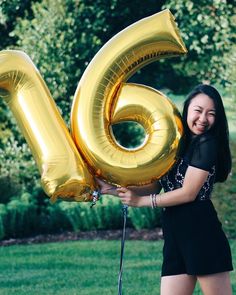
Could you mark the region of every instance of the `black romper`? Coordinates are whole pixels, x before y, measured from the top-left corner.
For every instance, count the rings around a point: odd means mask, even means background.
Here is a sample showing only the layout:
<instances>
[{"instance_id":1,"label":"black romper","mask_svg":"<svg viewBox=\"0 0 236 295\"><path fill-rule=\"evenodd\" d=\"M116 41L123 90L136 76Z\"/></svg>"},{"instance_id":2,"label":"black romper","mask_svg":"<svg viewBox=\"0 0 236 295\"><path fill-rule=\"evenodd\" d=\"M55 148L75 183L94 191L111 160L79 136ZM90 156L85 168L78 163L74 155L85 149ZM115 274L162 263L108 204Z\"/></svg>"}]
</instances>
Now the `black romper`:
<instances>
[{"instance_id":1,"label":"black romper","mask_svg":"<svg viewBox=\"0 0 236 295\"><path fill-rule=\"evenodd\" d=\"M173 190L182 187L186 171L189 165L209 172L208 178L202 187L194 201L189 203L163 208L162 215L164 242L163 255L162 276L183 274L196 275L203 275L229 271L233 270L231 253L228 241L222 229L222 225L218 219L217 214L211 201L210 197L213 187L215 175L216 149L216 141L213 136L205 134L194 138L186 151L184 156L178 160L174 166L160 181L165 192Z\"/></svg>"}]
</instances>

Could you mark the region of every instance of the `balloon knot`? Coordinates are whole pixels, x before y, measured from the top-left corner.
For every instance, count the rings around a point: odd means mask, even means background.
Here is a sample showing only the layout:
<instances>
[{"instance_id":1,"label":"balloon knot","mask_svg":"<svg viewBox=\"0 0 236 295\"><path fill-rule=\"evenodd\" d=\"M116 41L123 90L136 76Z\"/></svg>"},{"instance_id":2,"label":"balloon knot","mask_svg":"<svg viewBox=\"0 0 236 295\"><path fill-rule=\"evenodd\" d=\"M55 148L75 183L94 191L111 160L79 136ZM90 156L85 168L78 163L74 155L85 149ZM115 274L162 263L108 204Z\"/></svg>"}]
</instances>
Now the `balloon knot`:
<instances>
[{"instance_id":1,"label":"balloon knot","mask_svg":"<svg viewBox=\"0 0 236 295\"><path fill-rule=\"evenodd\" d=\"M92 208L95 204L96 206L97 201L99 200L101 195L100 191L96 190L98 191L93 191L92 196L93 197L91 206L89 207Z\"/></svg>"}]
</instances>

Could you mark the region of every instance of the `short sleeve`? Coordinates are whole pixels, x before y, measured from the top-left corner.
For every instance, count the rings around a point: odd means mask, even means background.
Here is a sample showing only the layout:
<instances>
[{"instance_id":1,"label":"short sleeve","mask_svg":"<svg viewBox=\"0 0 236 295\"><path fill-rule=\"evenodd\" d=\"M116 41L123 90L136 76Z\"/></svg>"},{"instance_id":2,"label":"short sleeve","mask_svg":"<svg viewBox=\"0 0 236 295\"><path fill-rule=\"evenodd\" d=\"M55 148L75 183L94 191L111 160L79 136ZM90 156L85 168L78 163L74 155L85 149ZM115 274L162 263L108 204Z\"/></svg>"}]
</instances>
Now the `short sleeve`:
<instances>
[{"instance_id":1,"label":"short sleeve","mask_svg":"<svg viewBox=\"0 0 236 295\"><path fill-rule=\"evenodd\" d=\"M216 139L213 137L211 137L201 136L197 142L195 142L194 147L192 151L192 155L189 161L189 165L209 172L216 163L217 154L217 150Z\"/></svg>"}]
</instances>

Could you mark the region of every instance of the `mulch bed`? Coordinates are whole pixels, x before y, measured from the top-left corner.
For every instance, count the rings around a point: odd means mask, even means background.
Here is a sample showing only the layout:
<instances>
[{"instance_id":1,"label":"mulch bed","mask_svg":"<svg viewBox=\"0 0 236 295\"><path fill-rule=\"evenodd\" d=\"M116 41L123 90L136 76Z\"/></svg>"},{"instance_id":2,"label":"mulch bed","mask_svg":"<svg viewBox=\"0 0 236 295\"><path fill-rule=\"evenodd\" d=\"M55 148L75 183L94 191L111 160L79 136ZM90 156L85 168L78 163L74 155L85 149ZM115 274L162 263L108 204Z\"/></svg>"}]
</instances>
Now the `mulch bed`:
<instances>
[{"instance_id":1,"label":"mulch bed","mask_svg":"<svg viewBox=\"0 0 236 295\"><path fill-rule=\"evenodd\" d=\"M5 246L25 244L43 243L58 242L70 241L85 240L117 240L121 239L122 235L122 230L93 230L95 231L77 232L67 232L59 234L55 234L39 235L33 237L18 239L12 239L4 240L0 241L0 246ZM127 228L126 231L126 240L141 240L152 241L159 240L163 238L162 231L160 228L150 230L146 229L138 230Z\"/></svg>"}]
</instances>

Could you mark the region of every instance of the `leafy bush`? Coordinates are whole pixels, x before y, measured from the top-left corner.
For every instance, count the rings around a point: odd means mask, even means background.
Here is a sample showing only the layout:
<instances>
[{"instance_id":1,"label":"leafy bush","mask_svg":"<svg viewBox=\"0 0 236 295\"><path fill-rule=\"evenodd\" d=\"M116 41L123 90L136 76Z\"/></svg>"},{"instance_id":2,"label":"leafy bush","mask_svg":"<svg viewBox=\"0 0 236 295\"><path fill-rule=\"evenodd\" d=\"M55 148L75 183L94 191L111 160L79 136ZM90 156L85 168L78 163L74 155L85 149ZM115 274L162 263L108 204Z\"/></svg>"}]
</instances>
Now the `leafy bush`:
<instances>
[{"instance_id":1,"label":"leafy bush","mask_svg":"<svg viewBox=\"0 0 236 295\"><path fill-rule=\"evenodd\" d=\"M122 206L118 198L107 196L103 196L101 200L92 208L90 208L90 203L82 203L58 201L56 204L51 204L49 200L39 188L35 200L31 195L26 193L22 194L20 198L11 200L7 205L0 205L0 239L7 238L18 238L32 235L50 233L56 233L66 231L85 231L92 230L121 229L123 226L123 219ZM137 209L129 207L128 214L127 226L138 229L145 228L154 228L160 225L160 210L152 210L148 208Z\"/></svg>"},{"instance_id":2,"label":"leafy bush","mask_svg":"<svg viewBox=\"0 0 236 295\"><path fill-rule=\"evenodd\" d=\"M180 58L182 62L176 63L170 62L175 73L173 77L177 77L176 82L173 81L174 85L174 89L179 91L185 87L189 92L189 84L195 84L199 82L208 80L212 83L226 83L231 72L228 62L225 58L231 51L232 46L235 42L235 20L233 17L234 8L230 1L222 0L203 1L167 0L162 8L168 8L172 11L178 23L184 41L188 50L187 57ZM178 86L177 81L181 82Z\"/></svg>"},{"instance_id":3,"label":"leafy bush","mask_svg":"<svg viewBox=\"0 0 236 295\"><path fill-rule=\"evenodd\" d=\"M6 206L2 204L0 204L0 240L4 238L5 236L5 226L6 210Z\"/></svg>"},{"instance_id":4,"label":"leafy bush","mask_svg":"<svg viewBox=\"0 0 236 295\"><path fill-rule=\"evenodd\" d=\"M130 221L134 228L138 230L141 229L145 228L147 229L151 229L162 226L161 225L161 210L159 209L158 208L153 210L153 209L146 207L142 208L129 208L129 215Z\"/></svg>"},{"instance_id":5,"label":"leafy bush","mask_svg":"<svg viewBox=\"0 0 236 295\"><path fill-rule=\"evenodd\" d=\"M14 197L19 196L25 191L31 192L37 185L39 181L39 174L34 161L32 158L30 151L28 147L25 143L20 146L17 141L10 137L10 140L5 144L4 149L0 149L0 203L7 203L10 199Z\"/></svg>"},{"instance_id":6,"label":"leafy bush","mask_svg":"<svg viewBox=\"0 0 236 295\"><path fill-rule=\"evenodd\" d=\"M84 230L103 229L118 229L122 227L122 223L121 206L119 200L114 198L103 196L101 200L95 206L91 208L89 203L75 203L61 202L59 206L64 213L70 221L72 227L74 231Z\"/></svg>"},{"instance_id":7,"label":"leafy bush","mask_svg":"<svg viewBox=\"0 0 236 295\"><path fill-rule=\"evenodd\" d=\"M5 236L8 237L22 237L27 236L31 234L37 229L38 220L37 215L37 208L34 204L30 202L30 194L23 194L20 199L15 199L10 201L6 206L6 215L4 220Z\"/></svg>"},{"instance_id":8,"label":"leafy bush","mask_svg":"<svg viewBox=\"0 0 236 295\"><path fill-rule=\"evenodd\" d=\"M228 179L225 183L219 184L216 185L213 192L213 201L216 207L217 211L223 227L227 235L231 238L236 238L236 182L236 142L232 142L231 147L233 162L233 167L232 172Z\"/></svg>"}]
</instances>

